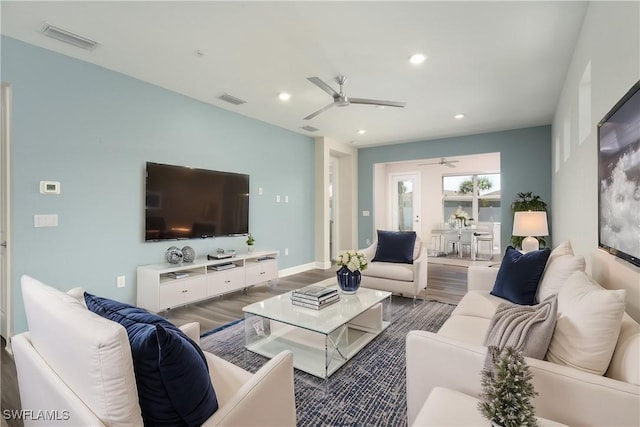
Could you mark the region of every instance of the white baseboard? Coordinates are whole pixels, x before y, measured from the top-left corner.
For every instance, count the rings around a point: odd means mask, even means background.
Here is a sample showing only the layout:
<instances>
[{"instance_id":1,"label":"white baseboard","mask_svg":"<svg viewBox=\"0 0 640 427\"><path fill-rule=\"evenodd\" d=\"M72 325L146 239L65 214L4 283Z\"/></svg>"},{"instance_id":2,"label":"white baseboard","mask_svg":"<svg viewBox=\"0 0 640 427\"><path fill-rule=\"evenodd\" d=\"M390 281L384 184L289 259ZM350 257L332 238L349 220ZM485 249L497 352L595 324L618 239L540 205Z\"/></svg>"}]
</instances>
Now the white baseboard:
<instances>
[{"instance_id":1,"label":"white baseboard","mask_svg":"<svg viewBox=\"0 0 640 427\"><path fill-rule=\"evenodd\" d=\"M328 262L317 262L315 263L316 267L315 268L319 269L326 270L332 267L332 264L329 260Z\"/></svg>"},{"instance_id":2,"label":"white baseboard","mask_svg":"<svg viewBox=\"0 0 640 427\"><path fill-rule=\"evenodd\" d=\"M315 263L309 263L305 264L280 270L279 269L278 276L279 277L284 277L300 273L316 268Z\"/></svg>"},{"instance_id":3,"label":"white baseboard","mask_svg":"<svg viewBox=\"0 0 640 427\"><path fill-rule=\"evenodd\" d=\"M327 263L311 262L312 263L303 264L298 266L292 267L285 269L279 270L278 277L284 277L314 269L321 269L325 270L331 268L331 262Z\"/></svg>"}]
</instances>

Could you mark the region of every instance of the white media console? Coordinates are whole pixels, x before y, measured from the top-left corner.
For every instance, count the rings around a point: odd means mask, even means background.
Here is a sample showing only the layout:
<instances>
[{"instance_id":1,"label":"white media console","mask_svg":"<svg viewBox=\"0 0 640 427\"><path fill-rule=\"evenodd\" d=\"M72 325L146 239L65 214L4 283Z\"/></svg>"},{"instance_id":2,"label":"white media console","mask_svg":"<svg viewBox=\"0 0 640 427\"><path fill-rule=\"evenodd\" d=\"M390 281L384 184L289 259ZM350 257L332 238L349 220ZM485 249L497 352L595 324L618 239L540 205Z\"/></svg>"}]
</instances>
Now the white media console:
<instances>
[{"instance_id":1,"label":"white media console","mask_svg":"<svg viewBox=\"0 0 640 427\"><path fill-rule=\"evenodd\" d=\"M262 251L249 254L239 254L230 258L216 259L198 258L193 263L172 264L166 263L138 266L137 271L137 305L153 312L158 312L246 288L258 284L277 279L278 275L277 251Z\"/></svg>"}]
</instances>

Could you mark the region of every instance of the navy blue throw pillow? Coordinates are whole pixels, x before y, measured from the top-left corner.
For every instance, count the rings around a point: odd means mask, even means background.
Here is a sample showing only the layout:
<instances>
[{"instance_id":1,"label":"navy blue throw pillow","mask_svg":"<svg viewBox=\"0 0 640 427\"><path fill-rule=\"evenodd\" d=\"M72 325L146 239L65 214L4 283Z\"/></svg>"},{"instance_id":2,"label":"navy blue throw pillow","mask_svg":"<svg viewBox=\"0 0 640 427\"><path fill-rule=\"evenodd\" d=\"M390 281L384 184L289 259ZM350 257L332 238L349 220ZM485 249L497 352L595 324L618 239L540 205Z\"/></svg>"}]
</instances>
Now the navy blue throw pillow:
<instances>
[{"instance_id":1,"label":"navy blue throw pillow","mask_svg":"<svg viewBox=\"0 0 640 427\"><path fill-rule=\"evenodd\" d=\"M406 232L377 230L377 246L375 255L372 262L381 262L404 263L413 264L413 257L416 235L414 231Z\"/></svg>"},{"instance_id":2,"label":"navy blue throw pillow","mask_svg":"<svg viewBox=\"0 0 640 427\"><path fill-rule=\"evenodd\" d=\"M95 296L85 292L85 299L88 308L96 314L121 324L126 329L130 342L140 406L145 426L198 426L205 422L218 408L218 403L209 375L206 359L200 348L177 327L165 319L140 308L105 298Z\"/></svg>"},{"instance_id":3,"label":"navy blue throw pillow","mask_svg":"<svg viewBox=\"0 0 640 427\"><path fill-rule=\"evenodd\" d=\"M541 250L533 251L523 254L511 246L507 246L493 289L490 293L493 295L504 298L514 303L522 305L532 305L536 304L535 295L542 275L551 251L547 248Z\"/></svg>"}]
</instances>

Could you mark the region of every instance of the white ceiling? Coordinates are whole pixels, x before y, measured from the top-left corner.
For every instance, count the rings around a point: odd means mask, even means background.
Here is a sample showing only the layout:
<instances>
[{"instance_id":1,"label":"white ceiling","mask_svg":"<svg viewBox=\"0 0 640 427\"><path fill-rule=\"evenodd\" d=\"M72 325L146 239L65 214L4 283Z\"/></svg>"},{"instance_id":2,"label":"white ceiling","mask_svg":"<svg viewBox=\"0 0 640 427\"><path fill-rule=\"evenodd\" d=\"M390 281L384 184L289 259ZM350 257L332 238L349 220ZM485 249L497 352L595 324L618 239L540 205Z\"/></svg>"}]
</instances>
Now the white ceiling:
<instances>
[{"instance_id":1,"label":"white ceiling","mask_svg":"<svg viewBox=\"0 0 640 427\"><path fill-rule=\"evenodd\" d=\"M310 136L324 136L362 146L421 140L550 124L586 10L586 2L524 1L501 2L363 1L336 2L153 1L59 2L2 1L2 34L114 70L228 110ZM305 79L314 75L337 88L332 79L339 74L347 75L347 96L407 102L405 109L359 105L331 109L307 122L302 118L333 101L329 95ZM94 51L86 51L43 36L39 30L46 21L102 43ZM235 106L217 99L223 92L245 100L246 104ZM429 57L421 66L410 65L407 58L418 51ZM288 102L281 102L276 95L283 90L293 95ZM312 133L300 129L306 124L320 129ZM459 111L467 115L462 121L452 118ZM359 136L357 129L364 129L368 132Z\"/></svg>"}]
</instances>

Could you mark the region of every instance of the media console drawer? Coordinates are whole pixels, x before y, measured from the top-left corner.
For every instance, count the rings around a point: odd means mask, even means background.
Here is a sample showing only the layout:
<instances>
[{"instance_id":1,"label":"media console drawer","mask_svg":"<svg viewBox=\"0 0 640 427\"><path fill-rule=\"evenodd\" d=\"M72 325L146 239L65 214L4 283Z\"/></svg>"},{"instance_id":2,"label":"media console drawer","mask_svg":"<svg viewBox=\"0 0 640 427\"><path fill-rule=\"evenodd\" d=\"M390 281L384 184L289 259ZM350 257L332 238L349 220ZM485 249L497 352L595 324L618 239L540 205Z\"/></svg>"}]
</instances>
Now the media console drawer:
<instances>
[{"instance_id":1,"label":"media console drawer","mask_svg":"<svg viewBox=\"0 0 640 427\"><path fill-rule=\"evenodd\" d=\"M276 279L278 275L277 261L274 259L271 259L258 262L247 263L245 270L245 281L247 286L264 282Z\"/></svg>"}]
</instances>

